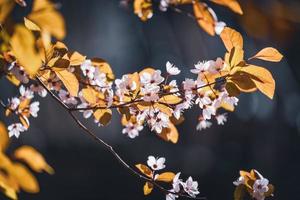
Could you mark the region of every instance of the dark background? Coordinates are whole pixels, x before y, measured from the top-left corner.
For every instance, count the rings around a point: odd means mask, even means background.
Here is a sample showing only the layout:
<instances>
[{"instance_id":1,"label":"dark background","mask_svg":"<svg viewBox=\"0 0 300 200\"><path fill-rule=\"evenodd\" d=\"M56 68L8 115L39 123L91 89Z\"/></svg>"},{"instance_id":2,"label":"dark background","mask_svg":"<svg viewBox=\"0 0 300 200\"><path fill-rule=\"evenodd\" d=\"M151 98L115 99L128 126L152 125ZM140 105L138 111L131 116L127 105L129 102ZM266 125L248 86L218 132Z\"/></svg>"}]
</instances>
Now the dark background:
<instances>
[{"instance_id":1,"label":"dark background","mask_svg":"<svg viewBox=\"0 0 300 200\"><path fill-rule=\"evenodd\" d=\"M299 14L300 8L297 1L256 0L258 1L241 1L245 13L243 17L234 14L226 8L212 5L221 20L240 31L244 35L246 54L249 57L265 46L275 46L286 56L281 63L256 62L259 65L266 66L272 71L277 85L275 98L272 102L260 93L241 95L239 105L235 113L230 113L228 122L223 127L214 124L212 128L200 132L196 132L198 109L194 108L186 113L186 121L178 127L180 134L180 140L176 145L162 141L146 128L134 141L123 135L119 117L116 113L111 124L107 127L97 128L90 119L87 123L98 135L113 146L130 165L147 161L147 155L164 156L167 160L167 169L176 172L182 171L183 178L192 175L199 183L200 194L209 200L232 199L234 188L232 183L237 177L240 169L248 170L255 168L271 181L276 187L274 199L281 200L290 199L295 200L300 199L299 189L300 149L300 97L299 88L300 68L299 64L300 39ZM212 37L203 32L192 19L169 10L164 13L156 9L153 18L146 23L142 23L133 13L131 8L121 8L118 0L60 0L60 5L67 24L67 36L64 42L68 45L69 49L76 50L90 57L100 57L106 59L111 65L117 77L150 66L164 70L166 61L171 61L183 70L180 79L191 76L189 71L198 60L213 59L224 56L225 50L219 37ZM20 199L65 200L124 199L165 199L164 195L156 190L148 197L144 197L142 192L143 182L132 175L115 160L111 154L85 134L74 123L67 113L54 101L49 97L41 100L41 110L37 119L31 120L31 129L12 141L11 150L22 144L32 145L43 153L50 164L56 171L56 175L37 174L41 189L40 193L33 195L21 193ZM17 95L17 89L7 85L5 80L1 80L1 98ZM28 10L17 7L16 19L22 19ZM275 11L274 4L279 4L286 7ZM182 7L190 12L190 7ZM252 21L247 20L249 16Z\"/></svg>"}]
</instances>

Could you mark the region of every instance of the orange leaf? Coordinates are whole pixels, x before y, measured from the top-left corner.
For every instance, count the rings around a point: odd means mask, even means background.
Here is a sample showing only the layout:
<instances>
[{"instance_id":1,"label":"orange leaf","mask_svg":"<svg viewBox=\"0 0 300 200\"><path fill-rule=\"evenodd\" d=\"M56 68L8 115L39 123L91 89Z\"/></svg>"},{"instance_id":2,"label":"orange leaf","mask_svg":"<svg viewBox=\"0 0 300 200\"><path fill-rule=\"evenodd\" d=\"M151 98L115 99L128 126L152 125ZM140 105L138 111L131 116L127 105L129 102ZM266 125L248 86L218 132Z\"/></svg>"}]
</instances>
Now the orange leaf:
<instances>
[{"instance_id":1,"label":"orange leaf","mask_svg":"<svg viewBox=\"0 0 300 200\"><path fill-rule=\"evenodd\" d=\"M37 150L30 146L23 146L19 148L14 152L14 157L15 155L16 159L22 160L28 164L32 169L33 170L39 173L41 173L43 170L50 174L54 174L54 171L52 167L48 165L44 158Z\"/></svg>"},{"instance_id":2,"label":"orange leaf","mask_svg":"<svg viewBox=\"0 0 300 200\"><path fill-rule=\"evenodd\" d=\"M229 8L233 11L241 15L243 14L243 12L240 5L237 0L210 0L213 2L220 5L225 6Z\"/></svg>"},{"instance_id":3,"label":"orange leaf","mask_svg":"<svg viewBox=\"0 0 300 200\"><path fill-rule=\"evenodd\" d=\"M164 128L160 134L157 135L166 141L171 141L173 143L177 143L179 136L177 129L170 121L168 128Z\"/></svg>"},{"instance_id":4,"label":"orange leaf","mask_svg":"<svg viewBox=\"0 0 300 200\"><path fill-rule=\"evenodd\" d=\"M152 178L153 174L152 170L145 165L141 164L137 164L134 166L140 170L140 172L141 172L145 175L149 177L150 178Z\"/></svg>"},{"instance_id":5,"label":"orange leaf","mask_svg":"<svg viewBox=\"0 0 300 200\"><path fill-rule=\"evenodd\" d=\"M148 195L152 192L153 188L154 187L152 183L148 182L146 182L143 188L144 194L144 195Z\"/></svg>"},{"instance_id":6,"label":"orange leaf","mask_svg":"<svg viewBox=\"0 0 300 200\"><path fill-rule=\"evenodd\" d=\"M110 122L112 115L112 111L109 109L98 109L94 112L94 116L96 120L100 122L100 124L104 126L106 125Z\"/></svg>"},{"instance_id":7,"label":"orange leaf","mask_svg":"<svg viewBox=\"0 0 300 200\"><path fill-rule=\"evenodd\" d=\"M251 78L252 80L260 91L271 99L273 99L275 88L275 82L271 73L266 69L262 67L251 65L249 65L249 66L241 68L241 71L251 75Z\"/></svg>"},{"instance_id":8,"label":"orange leaf","mask_svg":"<svg viewBox=\"0 0 300 200\"><path fill-rule=\"evenodd\" d=\"M209 11L207 5L198 1L195 1L193 4L193 6L194 14L200 27L201 27L209 34L213 36L215 35L215 21L212 15Z\"/></svg>"},{"instance_id":9,"label":"orange leaf","mask_svg":"<svg viewBox=\"0 0 300 200\"><path fill-rule=\"evenodd\" d=\"M0 122L0 151L2 151L6 150L6 149L8 145L9 139L7 131L7 129L4 123Z\"/></svg>"},{"instance_id":10,"label":"orange leaf","mask_svg":"<svg viewBox=\"0 0 300 200\"><path fill-rule=\"evenodd\" d=\"M172 182L175 176L176 175L172 172L165 172L161 174L159 174L156 178L156 180L166 182Z\"/></svg>"},{"instance_id":11,"label":"orange leaf","mask_svg":"<svg viewBox=\"0 0 300 200\"><path fill-rule=\"evenodd\" d=\"M254 56L248 59L251 60L249 59L254 59L254 58L263 60L273 62L280 62L282 60L283 56L277 49L270 47L266 47L268 48L265 48L260 51Z\"/></svg>"},{"instance_id":12,"label":"orange leaf","mask_svg":"<svg viewBox=\"0 0 300 200\"><path fill-rule=\"evenodd\" d=\"M243 39L240 33L231 28L227 27L226 26L220 35L220 36L228 52L230 52L233 47L240 47L238 48L243 49Z\"/></svg>"}]
</instances>

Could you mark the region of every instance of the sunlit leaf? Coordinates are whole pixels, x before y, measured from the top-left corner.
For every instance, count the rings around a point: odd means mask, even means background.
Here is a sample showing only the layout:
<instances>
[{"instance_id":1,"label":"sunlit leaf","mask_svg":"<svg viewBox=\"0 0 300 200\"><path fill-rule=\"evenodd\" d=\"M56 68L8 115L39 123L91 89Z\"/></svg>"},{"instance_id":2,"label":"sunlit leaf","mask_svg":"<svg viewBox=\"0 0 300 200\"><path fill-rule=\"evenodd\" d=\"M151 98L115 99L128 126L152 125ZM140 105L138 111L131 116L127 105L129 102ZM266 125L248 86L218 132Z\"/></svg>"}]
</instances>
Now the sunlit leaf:
<instances>
[{"instance_id":1,"label":"sunlit leaf","mask_svg":"<svg viewBox=\"0 0 300 200\"><path fill-rule=\"evenodd\" d=\"M6 149L8 145L9 139L7 131L7 129L4 123L0 122L0 151L2 151L6 150Z\"/></svg>"},{"instance_id":2,"label":"sunlit leaf","mask_svg":"<svg viewBox=\"0 0 300 200\"><path fill-rule=\"evenodd\" d=\"M36 31L41 31L40 27L30 20L25 17L24 18L24 23L27 29L28 28L29 30Z\"/></svg>"},{"instance_id":3,"label":"sunlit leaf","mask_svg":"<svg viewBox=\"0 0 300 200\"><path fill-rule=\"evenodd\" d=\"M249 74L250 75L252 80L260 91L271 99L273 98L275 89L275 82L271 73L266 69L262 67L252 65L248 65L250 66L244 67L240 70L242 71Z\"/></svg>"},{"instance_id":4,"label":"sunlit leaf","mask_svg":"<svg viewBox=\"0 0 300 200\"><path fill-rule=\"evenodd\" d=\"M145 165L141 164L137 164L134 166L140 170L140 172L141 172L145 175L149 177L150 178L152 178L153 174L152 170L148 167Z\"/></svg>"},{"instance_id":5,"label":"sunlit leaf","mask_svg":"<svg viewBox=\"0 0 300 200\"><path fill-rule=\"evenodd\" d=\"M15 158L23 161L28 164L31 168L33 170L39 173L40 173L43 171L45 171L50 174L54 174L54 171L52 167L46 162L44 158L37 150L30 146L23 146L19 148L14 152L14 154Z\"/></svg>"},{"instance_id":6,"label":"sunlit leaf","mask_svg":"<svg viewBox=\"0 0 300 200\"><path fill-rule=\"evenodd\" d=\"M174 104L177 104L181 102L183 100L179 97L174 95L166 95L164 96L159 99L159 102L167 104L172 104L170 105Z\"/></svg>"},{"instance_id":7,"label":"sunlit leaf","mask_svg":"<svg viewBox=\"0 0 300 200\"><path fill-rule=\"evenodd\" d=\"M18 199L16 191L14 189L4 182L0 180L0 191L1 191L9 198L13 200L17 200Z\"/></svg>"},{"instance_id":8,"label":"sunlit leaf","mask_svg":"<svg viewBox=\"0 0 300 200\"><path fill-rule=\"evenodd\" d=\"M95 120L99 121L100 124L104 126L106 126L111 120L112 115L112 111L109 109L97 109L94 113Z\"/></svg>"},{"instance_id":9,"label":"sunlit leaf","mask_svg":"<svg viewBox=\"0 0 300 200\"><path fill-rule=\"evenodd\" d=\"M243 39L240 33L231 28L227 27L225 27L221 33L220 36L228 52L230 52L233 47L237 47L241 49L243 49Z\"/></svg>"},{"instance_id":10,"label":"sunlit leaf","mask_svg":"<svg viewBox=\"0 0 300 200\"><path fill-rule=\"evenodd\" d=\"M53 36L60 40L64 38L66 33L65 28L65 23L62 15L56 10L55 6L51 1L47 0L35 0L33 4L33 8L31 13L28 15L28 19L32 20L35 23L44 31L50 32Z\"/></svg>"},{"instance_id":11,"label":"sunlit leaf","mask_svg":"<svg viewBox=\"0 0 300 200\"><path fill-rule=\"evenodd\" d=\"M12 47L13 52L19 63L23 66L27 73L31 75L35 75L41 66L42 63L39 54L36 52L35 47L35 40L33 35L30 30L29 30L23 26L19 25L15 26L15 30L10 42Z\"/></svg>"},{"instance_id":12,"label":"sunlit leaf","mask_svg":"<svg viewBox=\"0 0 300 200\"><path fill-rule=\"evenodd\" d=\"M221 5L225 6L229 8L233 11L237 13L242 15L243 13L243 12L240 5L237 0L211 0L211 1L220 5Z\"/></svg>"},{"instance_id":13,"label":"sunlit leaf","mask_svg":"<svg viewBox=\"0 0 300 200\"><path fill-rule=\"evenodd\" d=\"M153 188L154 187L152 183L148 182L146 182L143 188L144 195L148 195L152 192Z\"/></svg>"},{"instance_id":14,"label":"sunlit leaf","mask_svg":"<svg viewBox=\"0 0 300 200\"><path fill-rule=\"evenodd\" d=\"M170 122L168 128L164 128L160 134L157 135L166 141L169 141L173 143L177 143L179 136L179 134L176 127L171 123Z\"/></svg>"},{"instance_id":15,"label":"sunlit leaf","mask_svg":"<svg viewBox=\"0 0 300 200\"><path fill-rule=\"evenodd\" d=\"M15 178L19 185L25 192L32 193L36 193L40 191L39 185L36 179L28 169L23 165L18 163L14 163L10 169L9 168L9 173Z\"/></svg>"},{"instance_id":16,"label":"sunlit leaf","mask_svg":"<svg viewBox=\"0 0 300 200\"><path fill-rule=\"evenodd\" d=\"M156 178L157 181L170 182L172 182L175 176L176 175L172 172L165 172L163 173L158 175Z\"/></svg>"},{"instance_id":17,"label":"sunlit leaf","mask_svg":"<svg viewBox=\"0 0 300 200\"><path fill-rule=\"evenodd\" d=\"M134 5L134 12L142 21L146 21L151 18L153 14L152 5L152 1L150 0L134 0L133 7Z\"/></svg>"},{"instance_id":18,"label":"sunlit leaf","mask_svg":"<svg viewBox=\"0 0 300 200\"><path fill-rule=\"evenodd\" d=\"M282 60L283 56L277 49L270 47L266 47L268 48L265 48L260 51L254 56L249 59L250 61L250 59L254 59L254 58L263 60L273 62L280 62Z\"/></svg>"},{"instance_id":19,"label":"sunlit leaf","mask_svg":"<svg viewBox=\"0 0 300 200\"><path fill-rule=\"evenodd\" d=\"M64 85L72 96L77 96L78 94L79 87L79 83L75 75L67 70L63 70L61 71L55 71L55 72L58 77L63 83Z\"/></svg>"},{"instance_id":20,"label":"sunlit leaf","mask_svg":"<svg viewBox=\"0 0 300 200\"><path fill-rule=\"evenodd\" d=\"M243 200L246 193L246 187L244 185L240 185L236 187L234 193L234 200Z\"/></svg>"},{"instance_id":21,"label":"sunlit leaf","mask_svg":"<svg viewBox=\"0 0 300 200\"><path fill-rule=\"evenodd\" d=\"M212 15L209 11L207 5L203 3L198 1L196 1L193 3L193 7L195 18L196 18L199 25L201 27L209 34L213 36L215 35L215 21Z\"/></svg>"}]
</instances>

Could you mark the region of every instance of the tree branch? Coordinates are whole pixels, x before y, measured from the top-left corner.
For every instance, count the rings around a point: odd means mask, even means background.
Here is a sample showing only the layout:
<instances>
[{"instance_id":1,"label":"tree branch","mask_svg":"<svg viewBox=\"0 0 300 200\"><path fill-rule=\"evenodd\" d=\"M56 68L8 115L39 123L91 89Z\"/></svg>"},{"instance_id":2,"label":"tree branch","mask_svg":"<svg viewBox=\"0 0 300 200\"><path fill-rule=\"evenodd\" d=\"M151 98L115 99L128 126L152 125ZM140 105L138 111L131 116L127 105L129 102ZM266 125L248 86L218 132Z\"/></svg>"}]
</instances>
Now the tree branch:
<instances>
[{"instance_id":1,"label":"tree branch","mask_svg":"<svg viewBox=\"0 0 300 200\"><path fill-rule=\"evenodd\" d=\"M155 181L154 179L147 177L133 169L130 165L125 162L121 157L114 149L113 147L100 138L94 133L90 130L75 116L74 111L69 106L64 103L51 91L47 88L47 87L39 77L36 77L39 83L44 87L54 100L56 100L70 115L79 127L84 130L85 133L91 137L97 142L99 143L112 154L121 165L127 169L134 175L141 179L142 179L151 183L159 189L164 193L167 194L171 193L179 196L188 198L193 199L207 199L204 197L192 197L188 195L183 194L169 191Z\"/></svg>"}]
</instances>

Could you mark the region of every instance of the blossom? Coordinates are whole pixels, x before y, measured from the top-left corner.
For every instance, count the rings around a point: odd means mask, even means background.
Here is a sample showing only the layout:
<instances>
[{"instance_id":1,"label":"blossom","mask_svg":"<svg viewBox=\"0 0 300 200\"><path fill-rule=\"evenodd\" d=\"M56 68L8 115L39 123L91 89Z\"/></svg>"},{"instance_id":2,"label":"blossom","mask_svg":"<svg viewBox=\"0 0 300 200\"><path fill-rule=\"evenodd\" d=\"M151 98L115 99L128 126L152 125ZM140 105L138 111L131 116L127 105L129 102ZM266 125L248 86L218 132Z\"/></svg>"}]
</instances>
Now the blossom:
<instances>
[{"instance_id":1,"label":"blossom","mask_svg":"<svg viewBox=\"0 0 300 200\"><path fill-rule=\"evenodd\" d=\"M176 75L180 74L181 71L174 65L172 64L168 61L166 64L166 69L168 73L168 74L172 75Z\"/></svg>"},{"instance_id":2,"label":"blossom","mask_svg":"<svg viewBox=\"0 0 300 200\"><path fill-rule=\"evenodd\" d=\"M28 130L20 123L13 123L15 124L11 124L9 127L8 125L9 137L15 136L17 139L20 135L20 132L25 132L23 131Z\"/></svg>"},{"instance_id":3,"label":"blossom","mask_svg":"<svg viewBox=\"0 0 300 200\"><path fill-rule=\"evenodd\" d=\"M174 200L179 197L178 196L178 195L172 193L168 193L167 195L166 193L166 200ZM170 192L174 192L174 190L169 190Z\"/></svg>"},{"instance_id":4,"label":"blossom","mask_svg":"<svg viewBox=\"0 0 300 200\"><path fill-rule=\"evenodd\" d=\"M227 120L227 113L223 113L225 114L220 114L215 116L215 117L217 121L218 125L224 125L224 124Z\"/></svg>"},{"instance_id":5,"label":"blossom","mask_svg":"<svg viewBox=\"0 0 300 200\"><path fill-rule=\"evenodd\" d=\"M92 113L93 115L93 110L81 110L78 112L83 112L83 117L86 119L90 117L91 117ZM85 102L83 102L77 106L77 108L82 109L89 107L89 104Z\"/></svg>"},{"instance_id":6,"label":"blossom","mask_svg":"<svg viewBox=\"0 0 300 200\"><path fill-rule=\"evenodd\" d=\"M164 81L164 79L161 75L161 71L159 70L155 70L152 74L145 72L140 75L140 79L142 86L145 86L150 84L157 85L158 85Z\"/></svg>"},{"instance_id":7,"label":"blossom","mask_svg":"<svg viewBox=\"0 0 300 200\"><path fill-rule=\"evenodd\" d=\"M213 114L214 116L216 112L216 108L214 106L208 105L210 106L204 105L203 107L202 114L204 119L206 120L211 119L211 117Z\"/></svg>"},{"instance_id":8,"label":"blossom","mask_svg":"<svg viewBox=\"0 0 300 200\"><path fill-rule=\"evenodd\" d=\"M187 181L182 184L183 186L184 191L190 195L192 197L197 197L195 196L199 194L198 187L198 183L197 181L193 181L192 177L190 177L186 180Z\"/></svg>"},{"instance_id":9,"label":"blossom","mask_svg":"<svg viewBox=\"0 0 300 200\"><path fill-rule=\"evenodd\" d=\"M21 95L22 98L27 99L31 99L35 96L34 95L33 91L28 88L25 88L22 84L19 89L19 91Z\"/></svg>"},{"instance_id":10,"label":"blossom","mask_svg":"<svg viewBox=\"0 0 300 200\"><path fill-rule=\"evenodd\" d=\"M124 94L128 93L135 90L137 87L137 85L135 81L132 81L128 75L124 75L123 74L122 79L117 79L115 80L116 90L116 96L117 94L122 101L122 99Z\"/></svg>"},{"instance_id":11,"label":"blossom","mask_svg":"<svg viewBox=\"0 0 300 200\"><path fill-rule=\"evenodd\" d=\"M168 115L165 114L161 112L159 112L153 116L148 120L148 124L150 125L151 129L151 131L155 130L158 134L161 133L163 128L168 127L169 122L169 118Z\"/></svg>"},{"instance_id":12,"label":"blossom","mask_svg":"<svg viewBox=\"0 0 300 200\"><path fill-rule=\"evenodd\" d=\"M137 123L134 124L130 122L128 124L127 123L125 128L123 128L122 132L123 134L127 134L129 137L133 139L134 138L138 136L139 134L139 130L140 132L143 128L143 126L141 126L141 125Z\"/></svg>"},{"instance_id":13,"label":"blossom","mask_svg":"<svg viewBox=\"0 0 300 200\"><path fill-rule=\"evenodd\" d=\"M195 69L190 70L191 72L195 74L200 74L201 76L204 72L208 71L212 73L215 72L214 66L215 68L215 62L212 60L208 61L198 62L199 63L195 64Z\"/></svg>"},{"instance_id":14,"label":"blossom","mask_svg":"<svg viewBox=\"0 0 300 200\"><path fill-rule=\"evenodd\" d=\"M41 104L37 101L36 101L32 103L31 102L29 109L30 113L33 117L37 117L37 114L39 110L39 105Z\"/></svg>"},{"instance_id":15,"label":"blossom","mask_svg":"<svg viewBox=\"0 0 300 200\"><path fill-rule=\"evenodd\" d=\"M84 75L85 77L86 75L89 79L93 79L94 77L95 68L92 64L91 60L85 60L81 65L80 67Z\"/></svg>"},{"instance_id":16,"label":"blossom","mask_svg":"<svg viewBox=\"0 0 300 200\"><path fill-rule=\"evenodd\" d=\"M183 80L183 89L186 91L191 91L195 89L196 89L196 81L192 79L186 78L184 82Z\"/></svg>"},{"instance_id":17,"label":"blossom","mask_svg":"<svg viewBox=\"0 0 300 200\"><path fill-rule=\"evenodd\" d=\"M92 80L90 80L90 83L93 85L99 86L100 88L106 90L104 89L110 88L110 86L107 82L106 74L100 71L99 68L96 68L94 74L94 76Z\"/></svg>"},{"instance_id":18,"label":"blossom","mask_svg":"<svg viewBox=\"0 0 300 200\"><path fill-rule=\"evenodd\" d=\"M64 103L69 104L76 105L77 103L77 102L76 98L70 95L69 92L66 91L62 89L58 92L60 93L58 94L60 98Z\"/></svg>"},{"instance_id":19,"label":"blossom","mask_svg":"<svg viewBox=\"0 0 300 200\"><path fill-rule=\"evenodd\" d=\"M158 100L159 99L158 92L160 91L160 87L156 85L148 85L147 87L143 87L141 88L141 92L144 94L143 99L144 101L149 102L153 102Z\"/></svg>"},{"instance_id":20,"label":"blossom","mask_svg":"<svg viewBox=\"0 0 300 200\"><path fill-rule=\"evenodd\" d=\"M200 131L207 128L210 128L212 124L211 122L206 120L202 117L200 117L198 124L196 128L196 129Z\"/></svg>"},{"instance_id":21,"label":"blossom","mask_svg":"<svg viewBox=\"0 0 300 200\"><path fill-rule=\"evenodd\" d=\"M25 84L27 84L29 81L29 77L25 72L24 68L20 66L17 66L16 62L12 62L8 69L9 70L10 70L13 75L21 82Z\"/></svg>"},{"instance_id":22,"label":"blossom","mask_svg":"<svg viewBox=\"0 0 300 200\"><path fill-rule=\"evenodd\" d=\"M262 179L258 179L254 182L253 187L253 191L254 193L258 193L263 195L265 193L269 190L268 183L269 185L269 180L265 178L260 178Z\"/></svg>"},{"instance_id":23,"label":"blossom","mask_svg":"<svg viewBox=\"0 0 300 200\"><path fill-rule=\"evenodd\" d=\"M165 168L165 159L164 157L156 158L153 156L148 156L147 165L153 169L151 170L157 171L155 170L160 170Z\"/></svg>"},{"instance_id":24,"label":"blossom","mask_svg":"<svg viewBox=\"0 0 300 200\"><path fill-rule=\"evenodd\" d=\"M12 110L16 110L18 107L20 103L20 99L16 97L11 98L13 99L8 99L9 104L9 108Z\"/></svg>"},{"instance_id":25,"label":"blossom","mask_svg":"<svg viewBox=\"0 0 300 200\"><path fill-rule=\"evenodd\" d=\"M182 179L179 178L179 177L181 173L180 172L178 173L174 176L172 185L173 187L174 192L179 192L181 188L181 187L183 184Z\"/></svg>"},{"instance_id":26,"label":"blossom","mask_svg":"<svg viewBox=\"0 0 300 200\"><path fill-rule=\"evenodd\" d=\"M159 9L164 12L167 11L168 5L169 7L169 1L171 0L160 0L160 2Z\"/></svg>"},{"instance_id":27,"label":"blossom","mask_svg":"<svg viewBox=\"0 0 300 200\"><path fill-rule=\"evenodd\" d=\"M37 92L39 96L44 97L46 97L47 93L47 90L42 86L37 84L33 84L30 86L30 90L34 92Z\"/></svg>"},{"instance_id":28,"label":"blossom","mask_svg":"<svg viewBox=\"0 0 300 200\"><path fill-rule=\"evenodd\" d=\"M198 97L195 102L195 104L199 104L200 109L201 108L203 108L207 105L210 105L212 102L210 97L211 91L201 91L198 95Z\"/></svg>"}]
</instances>

